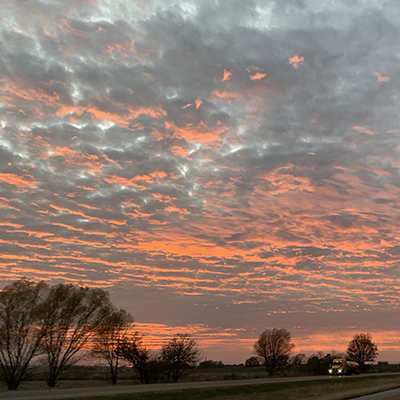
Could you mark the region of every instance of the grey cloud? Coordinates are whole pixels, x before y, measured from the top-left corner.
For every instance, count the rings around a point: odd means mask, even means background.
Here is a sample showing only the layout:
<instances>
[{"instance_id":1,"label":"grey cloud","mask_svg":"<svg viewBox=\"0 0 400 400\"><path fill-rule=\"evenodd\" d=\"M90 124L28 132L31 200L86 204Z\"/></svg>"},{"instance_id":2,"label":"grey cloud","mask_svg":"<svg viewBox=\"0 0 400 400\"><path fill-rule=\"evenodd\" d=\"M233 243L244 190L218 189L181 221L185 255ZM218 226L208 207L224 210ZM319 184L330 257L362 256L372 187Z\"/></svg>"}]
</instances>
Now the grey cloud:
<instances>
[{"instance_id":1,"label":"grey cloud","mask_svg":"<svg viewBox=\"0 0 400 400\"><path fill-rule=\"evenodd\" d=\"M19 156L15 154L10 150L5 147L0 145L0 167L2 172L14 172L16 167L17 166L23 161L22 157ZM1 138L0 141L1 143Z\"/></svg>"},{"instance_id":2,"label":"grey cloud","mask_svg":"<svg viewBox=\"0 0 400 400\"><path fill-rule=\"evenodd\" d=\"M0 142L2 250L15 271L34 269L55 279L54 272L77 282L107 282L119 304L142 304L134 318L175 324L204 323L214 326L236 326L232 314L247 327L307 325L308 333L339 324L353 324L358 304L372 311L357 311L361 329L369 325L377 310L395 309L394 266L400 254L397 243L398 129L398 5L394 2L375 3L355 2L283 1L181 2L152 1L142 8L116 2L112 7L100 1L97 7L76 0L72 3L40 1L36 11L26 3L7 2L7 24L2 27L0 67L9 82ZM266 75L263 79L250 79L255 71ZM364 299L360 293L360 282L369 295ZM146 247L146 239L163 245ZM297 54L298 64L288 61ZM151 276L145 270L157 267ZM183 283L179 278L193 278Z\"/></svg>"},{"instance_id":3,"label":"grey cloud","mask_svg":"<svg viewBox=\"0 0 400 400\"><path fill-rule=\"evenodd\" d=\"M390 199L380 198L376 198L371 200L373 201L373 202L377 204L387 204L392 202L394 200Z\"/></svg>"},{"instance_id":4,"label":"grey cloud","mask_svg":"<svg viewBox=\"0 0 400 400\"><path fill-rule=\"evenodd\" d=\"M288 253L292 253L297 256L299 255L304 256L311 256L315 257L324 256L331 254L332 250L331 249L315 247L313 246L306 246L304 247L291 247L287 248L288 252Z\"/></svg>"}]
</instances>

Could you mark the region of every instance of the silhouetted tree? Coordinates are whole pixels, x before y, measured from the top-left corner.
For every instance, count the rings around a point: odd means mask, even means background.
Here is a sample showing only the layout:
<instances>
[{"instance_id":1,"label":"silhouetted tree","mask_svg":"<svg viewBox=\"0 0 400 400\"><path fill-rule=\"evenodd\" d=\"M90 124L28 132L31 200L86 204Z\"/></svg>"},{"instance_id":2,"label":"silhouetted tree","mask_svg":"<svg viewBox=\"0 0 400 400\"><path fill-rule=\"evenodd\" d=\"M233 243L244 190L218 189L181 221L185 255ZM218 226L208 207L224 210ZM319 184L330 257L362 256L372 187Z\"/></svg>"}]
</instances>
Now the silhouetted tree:
<instances>
[{"instance_id":1,"label":"silhouetted tree","mask_svg":"<svg viewBox=\"0 0 400 400\"><path fill-rule=\"evenodd\" d=\"M42 344L42 348L47 358L48 370L48 376L47 383L50 388L55 386L62 372L82 358L85 354L84 350L90 341L104 324L113 309L108 293L100 289L92 289L85 287L80 287L72 285L59 284L50 288L47 299L47 308L45 318L45 336Z\"/></svg>"},{"instance_id":2,"label":"silhouetted tree","mask_svg":"<svg viewBox=\"0 0 400 400\"><path fill-rule=\"evenodd\" d=\"M306 364L306 355L302 353L298 353L300 354L297 354L290 359L289 362L292 366L298 366Z\"/></svg>"},{"instance_id":3,"label":"silhouetted tree","mask_svg":"<svg viewBox=\"0 0 400 400\"><path fill-rule=\"evenodd\" d=\"M256 367L260 366L259 358L254 356L251 357L247 359L246 360L244 366L247 367Z\"/></svg>"},{"instance_id":4,"label":"silhouetted tree","mask_svg":"<svg viewBox=\"0 0 400 400\"><path fill-rule=\"evenodd\" d=\"M317 375L323 375L327 374L330 366L331 366L333 359L341 359L345 358L345 354L336 352L335 350L330 353L326 354L319 352L310 356L307 361L307 370L311 373Z\"/></svg>"},{"instance_id":5,"label":"silhouetted tree","mask_svg":"<svg viewBox=\"0 0 400 400\"><path fill-rule=\"evenodd\" d=\"M378 349L376 344L372 340L372 336L368 333L361 333L359 334L355 334L350 342L346 352L348 359L356 362L360 364L360 368L364 366L365 362L372 361L378 356Z\"/></svg>"},{"instance_id":6,"label":"silhouetted tree","mask_svg":"<svg viewBox=\"0 0 400 400\"><path fill-rule=\"evenodd\" d=\"M286 365L288 360L289 355L294 347L291 343L291 334L285 329L277 329L275 328L271 330L266 330L260 334L260 337L254 345L254 351L263 361L269 376L273 375L278 365Z\"/></svg>"},{"instance_id":7,"label":"silhouetted tree","mask_svg":"<svg viewBox=\"0 0 400 400\"><path fill-rule=\"evenodd\" d=\"M183 365L192 365L197 362L199 358L199 352L196 341L188 335L179 334L171 340L162 345L160 357L162 361L167 365L168 371L168 381L172 373L172 381L177 382L180 377Z\"/></svg>"},{"instance_id":8,"label":"silhouetted tree","mask_svg":"<svg viewBox=\"0 0 400 400\"><path fill-rule=\"evenodd\" d=\"M44 291L46 286L43 282L35 283L25 279L21 279L5 287L0 293L0 360L1 376L10 390L16 390L23 379L25 378L28 367L32 359L37 353L44 334L42 323L44 299Z\"/></svg>"},{"instance_id":9,"label":"silhouetted tree","mask_svg":"<svg viewBox=\"0 0 400 400\"><path fill-rule=\"evenodd\" d=\"M98 354L106 360L110 368L111 381L114 386L117 382L119 364L121 356L121 346L126 339L127 329L133 320L129 313L124 310L113 310L104 320L97 331L94 343L94 354Z\"/></svg>"},{"instance_id":10,"label":"silhouetted tree","mask_svg":"<svg viewBox=\"0 0 400 400\"><path fill-rule=\"evenodd\" d=\"M321 359L322 358L315 354L310 356L309 356L307 360L307 369L309 373L313 374L318 375L322 374Z\"/></svg>"},{"instance_id":11,"label":"silhouetted tree","mask_svg":"<svg viewBox=\"0 0 400 400\"><path fill-rule=\"evenodd\" d=\"M334 359L344 359L346 358L346 354L342 352L338 352L334 350L330 353L329 354L331 358L331 363L333 360Z\"/></svg>"},{"instance_id":12,"label":"silhouetted tree","mask_svg":"<svg viewBox=\"0 0 400 400\"><path fill-rule=\"evenodd\" d=\"M206 360L199 363L198 368L220 368L225 366L223 362L222 361Z\"/></svg>"},{"instance_id":13,"label":"silhouetted tree","mask_svg":"<svg viewBox=\"0 0 400 400\"><path fill-rule=\"evenodd\" d=\"M120 346L120 353L123 358L132 364L133 367L138 374L141 382L147 384L150 382L150 365L152 365L154 372L157 377L156 380L158 380L158 372L159 366L156 361L151 359L150 352L143 343L143 338L137 331L133 336L129 338L125 337Z\"/></svg>"}]
</instances>

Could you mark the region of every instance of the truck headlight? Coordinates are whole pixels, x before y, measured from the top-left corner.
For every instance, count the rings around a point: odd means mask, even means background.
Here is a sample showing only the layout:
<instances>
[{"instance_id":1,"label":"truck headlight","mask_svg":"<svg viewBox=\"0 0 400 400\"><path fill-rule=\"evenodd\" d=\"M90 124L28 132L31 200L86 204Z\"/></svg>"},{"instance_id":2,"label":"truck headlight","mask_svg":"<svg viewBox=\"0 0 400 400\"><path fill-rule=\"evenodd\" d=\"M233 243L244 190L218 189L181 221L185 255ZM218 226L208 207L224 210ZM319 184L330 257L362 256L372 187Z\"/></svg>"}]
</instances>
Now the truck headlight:
<instances>
[{"instance_id":1,"label":"truck headlight","mask_svg":"<svg viewBox=\"0 0 400 400\"><path fill-rule=\"evenodd\" d=\"M329 372L331 375L332 373L332 369L329 369L328 373Z\"/></svg>"},{"instance_id":2,"label":"truck headlight","mask_svg":"<svg viewBox=\"0 0 400 400\"><path fill-rule=\"evenodd\" d=\"M342 373L342 369L339 369L338 372L341 373Z\"/></svg>"}]
</instances>

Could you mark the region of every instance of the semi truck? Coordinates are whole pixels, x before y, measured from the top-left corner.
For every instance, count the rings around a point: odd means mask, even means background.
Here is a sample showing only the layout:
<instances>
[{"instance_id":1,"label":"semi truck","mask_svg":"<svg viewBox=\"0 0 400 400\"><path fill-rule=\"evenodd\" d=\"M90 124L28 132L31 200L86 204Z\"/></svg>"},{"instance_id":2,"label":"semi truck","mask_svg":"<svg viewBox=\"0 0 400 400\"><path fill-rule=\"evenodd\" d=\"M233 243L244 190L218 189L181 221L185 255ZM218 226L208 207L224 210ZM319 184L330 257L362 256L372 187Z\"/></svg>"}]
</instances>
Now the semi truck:
<instances>
[{"instance_id":1,"label":"semi truck","mask_svg":"<svg viewBox=\"0 0 400 400\"><path fill-rule=\"evenodd\" d=\"M334 359L330 368L329 369L329 374L332 375L350 375L353 373L357 375L360 373L360 365L356 362L352 361L348 361L345 359Z\"/></svg>"}]
</instances>

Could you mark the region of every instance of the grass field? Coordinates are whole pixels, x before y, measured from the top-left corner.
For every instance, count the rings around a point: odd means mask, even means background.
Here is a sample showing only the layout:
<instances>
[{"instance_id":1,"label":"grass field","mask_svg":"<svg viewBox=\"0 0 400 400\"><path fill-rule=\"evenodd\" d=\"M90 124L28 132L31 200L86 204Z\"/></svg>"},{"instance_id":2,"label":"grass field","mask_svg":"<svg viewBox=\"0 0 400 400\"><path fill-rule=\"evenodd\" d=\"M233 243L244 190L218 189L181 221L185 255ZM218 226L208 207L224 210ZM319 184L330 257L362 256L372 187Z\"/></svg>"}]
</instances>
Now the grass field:
<instances>
[{"instance_id":1,"label":"grass field","mask_svg":"<svg viewBox=\"0 0 400 400\"><path fill-rule=\"evenodd\" d=\"M342 379L338 376L328 380L322 380L264 384L232 387L201 389L194 389L136 394L124 394L84 398L87 400L251 400L344 400L356 396L393 388L400 387L400 376L386 375L372 376ZM78 400L77 397L71 400Z\"/></svg>"}]
</instances>

